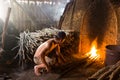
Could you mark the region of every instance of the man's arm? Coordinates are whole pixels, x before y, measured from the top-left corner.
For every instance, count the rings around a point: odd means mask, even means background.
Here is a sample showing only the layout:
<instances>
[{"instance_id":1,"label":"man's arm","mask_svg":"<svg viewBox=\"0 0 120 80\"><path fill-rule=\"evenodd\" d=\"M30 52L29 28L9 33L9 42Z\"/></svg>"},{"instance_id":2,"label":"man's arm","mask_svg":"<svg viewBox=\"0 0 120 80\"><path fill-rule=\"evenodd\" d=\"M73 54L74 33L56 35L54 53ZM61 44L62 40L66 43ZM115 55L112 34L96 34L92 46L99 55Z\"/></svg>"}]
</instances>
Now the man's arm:
<instances>
[{"instance_id":1,"label":"man's arm","mask_svg":"<svg viewBox=\"0 0 120 80\"><path fill-rule=\"evenodd\" d=\"M59 58L64 62L65 62L65 60L63 56L60 51L60 46L58 45L56 49L56 53Z\"/></svg>"},{"instance_id":2,"label":"man's arm","mask_svg":"<svg viewBox=\"0 0 120 80\"><path fill-rule=\"evenodd\" d=\"M56 48L56 53L59 57L60 55L60 48L59 44Z\"/></svg>"}]
</instances>

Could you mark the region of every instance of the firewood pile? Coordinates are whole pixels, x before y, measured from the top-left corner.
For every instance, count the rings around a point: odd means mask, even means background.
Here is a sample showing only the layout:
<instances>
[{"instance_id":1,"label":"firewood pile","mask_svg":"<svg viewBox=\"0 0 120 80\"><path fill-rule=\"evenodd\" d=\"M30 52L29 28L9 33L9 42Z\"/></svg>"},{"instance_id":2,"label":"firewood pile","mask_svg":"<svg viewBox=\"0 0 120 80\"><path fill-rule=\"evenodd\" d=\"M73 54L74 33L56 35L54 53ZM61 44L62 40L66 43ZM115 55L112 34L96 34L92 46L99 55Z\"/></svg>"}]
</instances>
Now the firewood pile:
<instances>
[{"instance_id":1,"label":"firewood pile","mask_svg":"<svg viewBox=\"0 0 120 80\"><path fill-rule=\"evenodd\" d=\"M114 65L112 65L104 67L103 68L99 70L94 74L90 77L89 76L88 80L120 80L120 61L119 61Z\"/></svg>"},{"instance_id":2,"label":"firewood pile","mask_svg":"<svg viewBox=\"0 0 120 80\"><path fill-rule=\"evenodd\" d=\"M18 45L17 47L19 47L19 49L17 55L14 57L17 58L19 59L19 64L22 65L28 61L32 61L31 62L33 61L33 56L35 52L35 51L39 45L46 41L47 40L54 37L60 30L61 32L61 30L54 28L46 28L42 30L38 30L35 32L23 31L25 32L21 33L20 34ZM68 59L68 57L67 53L68 53L74 49L70 48L72 49L65 50L68 48L65 46L69 46L73 47L71 45L72 42L73 44L74 38L74 31L68 30L64 30L67 35L66 39L61 48L62 50L63 48L62 52L62 54L64 50L65 56L66 54Z\"/></svg>"}]
</instances>

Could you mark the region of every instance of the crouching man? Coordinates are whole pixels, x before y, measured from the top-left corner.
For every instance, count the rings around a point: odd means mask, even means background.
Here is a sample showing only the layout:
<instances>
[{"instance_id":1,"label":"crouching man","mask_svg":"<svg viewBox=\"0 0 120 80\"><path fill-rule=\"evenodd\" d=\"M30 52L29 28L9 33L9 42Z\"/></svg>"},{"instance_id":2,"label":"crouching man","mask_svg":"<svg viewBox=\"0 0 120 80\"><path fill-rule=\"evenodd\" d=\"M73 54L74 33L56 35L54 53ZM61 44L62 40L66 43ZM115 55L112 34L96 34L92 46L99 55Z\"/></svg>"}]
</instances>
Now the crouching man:
<instances>
[{"instance_id":1,"label":"crouching man","mask_svg":"<svg viewBox=\"0 0 120 80\"><path fill-rule=\"evenodd\" d=\"M49 57L51 51L52 52L54 49L55 51L55 53L54 53L56 56L55 61L56 59L58 64L59 63L58 58L62 60L64 63L65 60L62 54L60 54L60 44L64 42L66 36L65 32L62 31L58 32L58 34L53 38L48 40L40 45L37 49L34 55L34 61L36 65L34 66L34 70L35 74L39 76L40 75L41 75L40 71L43 69L44 69L48 72L52 71L51 70L50 64L51 66L54 62L54 60Z\"/></svg>"}]
</instances>

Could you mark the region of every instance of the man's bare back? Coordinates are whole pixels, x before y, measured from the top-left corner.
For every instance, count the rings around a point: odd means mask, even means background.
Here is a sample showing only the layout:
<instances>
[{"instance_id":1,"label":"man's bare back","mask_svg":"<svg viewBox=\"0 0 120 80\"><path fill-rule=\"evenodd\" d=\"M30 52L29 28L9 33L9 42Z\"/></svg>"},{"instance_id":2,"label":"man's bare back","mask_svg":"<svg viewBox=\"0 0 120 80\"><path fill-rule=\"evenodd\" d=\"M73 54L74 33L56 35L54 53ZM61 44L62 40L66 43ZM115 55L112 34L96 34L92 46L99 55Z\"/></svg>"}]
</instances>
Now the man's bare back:
<instances>
[{"instance_id":1,"label":"man's bare back","mask_svg":"<svg viewBox=\"0 0 120 80\"><path fill-rule=\"evenodd\" d=\"M41 54L43 54L47 56L49 53L50 52L58 46L60 45L56 44L55 43L53 39L51 39L47 41L40 45L36 51L34 57L40 57Z\"/></svg>"}]
</instances>

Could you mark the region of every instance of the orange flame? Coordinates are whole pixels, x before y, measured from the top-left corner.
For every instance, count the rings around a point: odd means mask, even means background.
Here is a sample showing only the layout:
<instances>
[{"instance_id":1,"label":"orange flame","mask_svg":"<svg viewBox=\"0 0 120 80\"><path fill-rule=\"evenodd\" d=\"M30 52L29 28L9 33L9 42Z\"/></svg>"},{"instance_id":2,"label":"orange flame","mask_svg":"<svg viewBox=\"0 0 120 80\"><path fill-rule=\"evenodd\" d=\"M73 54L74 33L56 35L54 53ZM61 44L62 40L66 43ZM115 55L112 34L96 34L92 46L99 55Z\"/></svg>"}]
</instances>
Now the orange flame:
<instances>
[{"instance_id":1,"label":"orange flame","mask_svg":"<svg viewBox=\"0 0 120 80\"><path fill-rule=\"evenodd\" d=\"M88 57L89 55L89 58L93 59L97 59L101 56L96 52L98 52L97 47L96 49L97 44L95 39L92 43L92 46L90 50L87 54Z\"/></svg>"}]
</instances>

